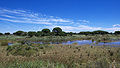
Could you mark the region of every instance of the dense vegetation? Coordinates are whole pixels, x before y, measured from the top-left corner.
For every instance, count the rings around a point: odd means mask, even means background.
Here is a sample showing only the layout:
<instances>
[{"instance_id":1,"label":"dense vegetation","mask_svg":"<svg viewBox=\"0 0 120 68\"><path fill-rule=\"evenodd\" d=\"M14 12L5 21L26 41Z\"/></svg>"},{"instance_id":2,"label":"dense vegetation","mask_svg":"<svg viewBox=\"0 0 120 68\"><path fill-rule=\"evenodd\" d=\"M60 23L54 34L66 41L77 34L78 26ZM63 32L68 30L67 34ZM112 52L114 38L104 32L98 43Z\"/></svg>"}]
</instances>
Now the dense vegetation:
<instances>
[{"instance_id":1,"label":"dense vegetation","mask_svg":"<svg viewBox=\"0 0 120 68\"><path fill-rule=\"evenodd\" d=\"M46 28L47 29L43 29L40 31L36 31L38 32L32 31L26 32L22 31L18 31L12 34L9 33L9 32L2 34L4 33L0 33L0 68L113 68L111 67L119 68L120 66L120 47L108 47L103 45L99 46L87 45L81 46L75 43L68 45L57 44L57 43L63 42L77 40L92 40L92 42L96 41L95 44L102 42L106 43L107 42L113 42L117 40L120 40L120 31L115 31L114 33L110 33L106 31L96 30L98 31L88 32L90 31L84 32L75 33L71 32L66 32L62 31L62 29L58 27L54 27L52 31ZM12 45L8 45L8 43L12 43ZM43 44L38 43L38 42L42 42ZM50 44L51 43L56 43L56 44Z\"/></svg>"},{"instance_id":2,"label":"dense vegetation","mask_svg":"<svg viewBox=\"0 0 120 68\"><path fill-rule=\"evenodd\" d=\"M25 68L109 68L114 67L119 68L120 66L120 48L114 48L102 46L93 46L87 45L81 46L77 46L77 44L68 45L64 45L64 46L60 44L58 45L51 45L35 44L31 43L27 44L20 42L15 42L17 43L11 46L4 46L0 45L0 67L3 68L20 68L18 67ZM1 43L3 43L3 41L0 42Z\"/></svg>"},{"instance_id":3,"label":"dense vegetation","mask_svg":"<svg viewBox=\"0 0 120 68\"><path fill-rule=\"evenodd\" d=\"M50 29L45 28L47 29L43 29L40 31L34 32L36 31L31 31L27 32L21 31L14 32L13 35L22 36L29 36L30 37L35 36L39 37L40 36L66 36L79 35L94 35L98 34L102 35L107 34L120 34L120 31L115 31L114 33L110 33L106 31L98 30L91 32L90 31L75 33L71 32L67 32L61 31L63 30L59 27L55 27L55 29L54 27L51 33ZM0 33L0 35L10 35L10 33L8 32L6 33L2 34L4 33Z\"/></svg>"}]
</instances>

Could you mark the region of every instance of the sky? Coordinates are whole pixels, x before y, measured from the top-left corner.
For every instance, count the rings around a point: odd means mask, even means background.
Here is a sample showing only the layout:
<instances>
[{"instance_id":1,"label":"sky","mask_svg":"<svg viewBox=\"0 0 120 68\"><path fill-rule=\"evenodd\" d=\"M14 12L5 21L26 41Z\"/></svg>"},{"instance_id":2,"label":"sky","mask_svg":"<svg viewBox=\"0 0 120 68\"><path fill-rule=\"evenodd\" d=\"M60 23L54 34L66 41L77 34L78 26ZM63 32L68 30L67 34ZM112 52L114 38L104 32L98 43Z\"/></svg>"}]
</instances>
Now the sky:
<instances>
[{"instance_id":1,"label":"sky","mask_svg":"<svg viewBox=\"0 0 120 68\"><path fill-rule=\"evenodd\" d=\"M7 32L13 33L19 30L26 31L39 31L45 28L49 28L51 30L55 27L60 27L64 30L63 31L69 32L73 32L88 31L103 30L105 31L112 32L120 30L120 0L0 0L0 32L4 33Z\"/></svg>"}]
</instances>

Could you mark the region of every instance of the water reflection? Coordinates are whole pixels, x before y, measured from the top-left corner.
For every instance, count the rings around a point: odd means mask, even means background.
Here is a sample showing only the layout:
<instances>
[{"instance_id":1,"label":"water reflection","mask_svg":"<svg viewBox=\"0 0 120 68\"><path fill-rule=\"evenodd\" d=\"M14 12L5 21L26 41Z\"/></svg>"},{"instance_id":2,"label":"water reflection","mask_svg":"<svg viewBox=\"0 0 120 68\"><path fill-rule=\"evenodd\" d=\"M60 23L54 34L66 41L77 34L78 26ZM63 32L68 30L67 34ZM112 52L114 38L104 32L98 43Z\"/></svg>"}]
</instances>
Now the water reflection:
<instances>
[{"instance_id":1,"label":"water reflection","mask_svg":"<svg viewBox=\"0 0 120 68\"><path fill-rule=\"evenodd\" d=\"M81 45L88 45L99 46L103 45L104 46L109 46L116 47L120 47L120 39L119 41L111 42L103 43L105 42L98 42L100 43L96 44L95 45L96 41L92 42L92 40L74 40L76 41L72 41L62 42L26 42L28 43L32 43L45 44L59 44L68 45L76 43L76 44ZM8 43L8 45L12 45L12 43Z\"/></svg>"}]
</instances>

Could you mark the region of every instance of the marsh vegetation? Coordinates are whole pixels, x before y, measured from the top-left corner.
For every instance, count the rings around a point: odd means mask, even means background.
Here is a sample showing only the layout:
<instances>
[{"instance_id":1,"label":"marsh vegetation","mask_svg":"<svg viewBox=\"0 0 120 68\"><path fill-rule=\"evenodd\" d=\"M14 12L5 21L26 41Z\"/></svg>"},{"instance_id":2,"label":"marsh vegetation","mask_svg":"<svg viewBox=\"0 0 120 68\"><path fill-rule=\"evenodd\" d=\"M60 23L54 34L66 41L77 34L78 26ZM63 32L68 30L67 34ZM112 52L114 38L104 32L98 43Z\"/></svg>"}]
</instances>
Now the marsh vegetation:
<instances>
[{"instance_id":1,"label":"marsh vegetation","mask_svg":"<svg viewBox=\"0 0 120 68\"><path fill-rule=\"evenodd\" d=\"M73 33L71 32L67 33L63 31L59 28L55 28L51 33L49 29L43 29L42 31L34 32L32 31L28 32L18 31L13 34L8 33L2 34L1 32L0 41L0 68L41 68L108 68L112 67L119 68L120 66L120 47L108 47L105 45L95 46L93 45L101 43L114 42L120 40L120 38L119 31L111 34L105 31L84 32L77 33ZM91 44L85 44L81 46L81 45L75 42L71 44L61 44L64 42L71 41L75 41L78 40L80 41L85 40L90 40L91 42ZM51 44L51 43L55 43L56 44ZM40 43L41 41L42 43L42 44Z\"/></svg>"}]
</instances>

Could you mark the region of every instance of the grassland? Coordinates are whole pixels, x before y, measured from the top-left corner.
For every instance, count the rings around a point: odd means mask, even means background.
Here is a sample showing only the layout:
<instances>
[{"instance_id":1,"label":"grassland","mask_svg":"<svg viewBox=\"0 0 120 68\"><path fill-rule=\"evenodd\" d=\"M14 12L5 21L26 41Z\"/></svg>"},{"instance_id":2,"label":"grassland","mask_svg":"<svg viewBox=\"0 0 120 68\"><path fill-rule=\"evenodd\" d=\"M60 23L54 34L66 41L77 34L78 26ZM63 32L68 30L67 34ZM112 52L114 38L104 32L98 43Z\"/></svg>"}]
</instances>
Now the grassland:
<instances>
[{"instance_id":1,"label":"grassland","mask_svg":"<svg viewBox=\"0 0 120 68\"><path fill-rule=\"evenodd\" d=\"M91 40L99 42L109 42L113 41L120 40L120 35L116 35L112 34L114 35L110 34L107 34L103 35L80 35L66 36L42 36L38 37L34 36L33 37L23 36L16 36L12 35L4 36L0 36L0 40L8 40L12 42L19 41L25 41L38 42L63 42L77 40Z\"/></svg>"},{"instance_id":2,"label":"grassland","mask_svg":"<svg viewBox=\"0 0 120 68\"><path fill-rule=\"evenodd\" d=\"M38 67L45 68L94 68L92 67L99 68L108 68L114 66L117 68L119 68L120 66L120 48L115 48L100 46L91 46L89 45L79 46L75 44L71 45L64 45L64 46L60 44L58 45L44 45L46 46L40 45L36 45L34 44L30 46L28 45L22 45L4 46L0 46L0 63L1 68L17 68L19 67L26 68L30 67L31 68L35 67L40 68Z\"/></svg>"},{"instance_id":3,"label":"grassland","mask_svg":"<svg viewBox=\"0 0 120 68\"><path fill-rule=\"evenodd\" d=\"M37 37L27 38L23 37L15 36L4 36L0 37L0 68L108 68L112 67L119 68L120 66L120 47L112 47L98 46L94 46L86 45L82 46L75 44L70 45L54 44L44 44L26 43L22 42L25 41L24 39L32 41L33 40L35 41L35 38L37 39L36 41L40 41L44 38L45 38L45 41L47 41L51 39L51 37L43 37L39 38ZM91 39L97 37L98 37L98 36L87 36L81 35L83 36L75 35L77 36L67 37L53 37L55 38L54 41L58 41L62 40L65 41L62 39L68 38L65 40L74 40ZM99 39L107 38L112 39L119 39L119 34L118 36L110 35L105 35L101 37L100 36L102 35L99 35L99 37ZM12 43L10 42L15 43L11 46L8 46L8 43Z\"/></svg>"}]
</instances>

